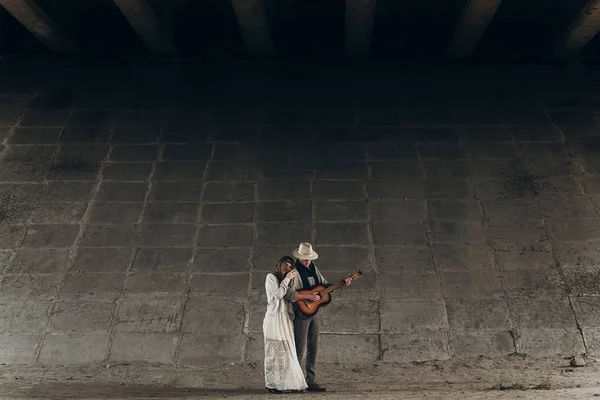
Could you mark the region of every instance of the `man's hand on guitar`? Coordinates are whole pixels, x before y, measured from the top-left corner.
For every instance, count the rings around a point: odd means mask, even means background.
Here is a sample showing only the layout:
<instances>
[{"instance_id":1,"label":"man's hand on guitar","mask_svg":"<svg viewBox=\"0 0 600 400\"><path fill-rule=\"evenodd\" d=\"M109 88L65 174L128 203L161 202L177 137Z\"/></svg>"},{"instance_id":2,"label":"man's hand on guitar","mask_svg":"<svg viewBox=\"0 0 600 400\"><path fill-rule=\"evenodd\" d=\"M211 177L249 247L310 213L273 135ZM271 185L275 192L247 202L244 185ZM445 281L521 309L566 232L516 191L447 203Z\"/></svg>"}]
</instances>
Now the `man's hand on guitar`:
<instances>
[{"instance_id":1,"label":"man's hand on guitar","mask_svg":"<svg viewBox=\"0 0 600 400\"><path fill-rule=\"evenodd\" d=\"M357 270L336 283L332 284L319 284L310 289L301 289L293 296L293 300L296 304L295 311L297 316L301 318L309 318L317 314L318 310L331 302L330 293L341 287L350 285L355 279L362 275L361 271ZM320 294L323 294L324 298L321 298Z\"/></svg>"}]
</instances>

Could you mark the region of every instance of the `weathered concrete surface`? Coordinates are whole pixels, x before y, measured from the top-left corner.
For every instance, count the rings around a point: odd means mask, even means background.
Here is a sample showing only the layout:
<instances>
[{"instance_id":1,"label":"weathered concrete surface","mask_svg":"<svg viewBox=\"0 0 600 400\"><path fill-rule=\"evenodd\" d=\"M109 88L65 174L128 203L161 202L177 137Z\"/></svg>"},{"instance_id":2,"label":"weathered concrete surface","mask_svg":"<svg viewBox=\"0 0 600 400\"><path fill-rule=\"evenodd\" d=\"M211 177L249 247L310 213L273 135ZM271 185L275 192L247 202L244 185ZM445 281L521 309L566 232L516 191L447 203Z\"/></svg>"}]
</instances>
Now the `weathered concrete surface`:
<instances>
[{"instance_id":1,"label":"weathered concrete surface","mask_svg":"<svg viewBox=\"0 0 600 400\"><path fill-rule=\"evenodd\" d=\"M313 242L321 255L319 266L331 281L359 268L365 273L354 285L336 293L334 303L323 311L322 362L398 362L525 353L531 356L598 354L600 323L595 313L600 287L598 277L600 228L597 78L592 72L572 78L566 71L538 69L500 73L484 90L479 84L491 71L426 70L387 82L382 74L371 75L370 87L359 79L344 88L344 74L367 77L361 72L286 78L249 72L205 78L181 67L136 69L136 80L123 79L134 69L89 70L75 64L57 69L71 77L59 82L51 71L40 77L18 63L18 71L8 64L3 75L0 117L2 143L0 157L0 363L76 364L141 361L197 366L262 361L261 326L265 304L264 277L277 259L305 239Z\"/></svg>"},{"instance_id":2,"label":"weathered concrete surface","mask_svg":"<svg viewBox=\"0 0 600 400\"><path fill-rule=\"evenodd\" d=\"M155 11L148 2L133 0L115 0L115 4L123 14L142 41L152 54L161 55L172 55L176 54L171 27L166 27L160 23Z\"/></svg>"},{"instance_id":3,"label":"weathered concrete surface","mask_svg":"<svg viewBox=\"0 0 600 400\"><path fill-rule=\"evenodd\" d=\"M74 53L78 51L77 47L42 9L35 2L24 0L1 0L0 5L7 10L11 15L52 52L65 53Z\"/></svg>"},{"instance_id":4,"label":"weathered concrete surface","mask_svg":"<svg viewBox=\"0 0 600 400\"><path fill-rule=\"evenodd\" d=\"M559 44L557 50L560 56L564 58L572 57L584 48L600 30L600 25L598 15L598 11L600 3L592 0L587 2L575 20L572 22L564 36L563 42Z\"/></svg>"},{"instance_id":5,"label":"weathered concrete surface","mask_svg":"<svg viewBox=\"0 0 600 400\"><path fill-rule=\"evenodd\" d=\"M447 57L462 58L470 56L475 52L487 29L500 5L502 0L470 0L466 3L460 19L457 23L454 29L454 33L447 52Z\"/></svg>"}]
</instances>

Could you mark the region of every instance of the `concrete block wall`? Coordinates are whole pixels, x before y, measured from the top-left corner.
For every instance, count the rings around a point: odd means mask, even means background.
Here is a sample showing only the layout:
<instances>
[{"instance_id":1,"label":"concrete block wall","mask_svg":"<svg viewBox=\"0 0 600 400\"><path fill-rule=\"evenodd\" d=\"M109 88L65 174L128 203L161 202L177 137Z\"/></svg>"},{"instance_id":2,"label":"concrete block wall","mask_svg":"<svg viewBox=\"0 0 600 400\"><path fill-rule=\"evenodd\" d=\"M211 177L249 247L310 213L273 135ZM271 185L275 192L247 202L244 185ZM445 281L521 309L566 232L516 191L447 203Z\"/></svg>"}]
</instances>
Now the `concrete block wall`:
<instances>
[{"instance_id":1,"label":"concrete block wall","mask_svg":"<svg viewBox=\"0 0 600 400\"><path fill-rule=\"evenodd\" d=\"M586 87L568 77L556 81L523 69L504 90L500 81L486 91L473 79L463 83L464 93L448 89L466 76L463 71L442 70L445 84L436 88L427 72L411 72L414 83L355 71L363 89L348 99L339 79L324 86L318 77L291 79L284 88L262 76L241 79L209 78L186 86L189 70L164 69L159 83L143 71L132 84L128 69L93 70L70 66L70 78L33 74L34 68L7 68L0 101L0 363L74 364L142 361L187 365L262 362L262 320L265 307L264 278L277 260L303 241L311 241L321 255L318 265L331 281L359 268L365 273L353 286L336 291L333 303L322 311L321 362L397 362L518 353L540 356L586 352L596 355L600 325L595 311L600 292L598 242L600 238L599 196L598 103L592 79ZM404 85L412 90L393 96L392 89ZM519 86L525 76L539 76Z\"/></svg>"}]
</instances>

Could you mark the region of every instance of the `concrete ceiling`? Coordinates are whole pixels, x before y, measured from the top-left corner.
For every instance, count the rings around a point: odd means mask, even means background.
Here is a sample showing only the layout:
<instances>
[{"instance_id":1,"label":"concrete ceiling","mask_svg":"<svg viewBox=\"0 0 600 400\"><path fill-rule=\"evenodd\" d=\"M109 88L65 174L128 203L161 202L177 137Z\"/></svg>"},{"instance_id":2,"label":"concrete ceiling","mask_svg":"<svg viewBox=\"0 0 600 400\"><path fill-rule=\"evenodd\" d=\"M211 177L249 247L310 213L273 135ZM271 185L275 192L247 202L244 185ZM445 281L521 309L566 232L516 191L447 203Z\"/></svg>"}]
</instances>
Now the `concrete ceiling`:
<instances>
[{"instance_id":1,"label":"concrete ceiling","mask_svg":"<svg viewBox=\"0 0 600 400\"><path fill-rule=\"evenodd\" d=\"M128 55L190 56L211 59L340 60L348 58L395 60L451 60L526 62L534 62L578 59L585 62L600 62L600 0L333 0L329 1L309 0L0 0L0 52L4 54L43 53L69 53L95 56Z\"/></svg>"}]
</instances>

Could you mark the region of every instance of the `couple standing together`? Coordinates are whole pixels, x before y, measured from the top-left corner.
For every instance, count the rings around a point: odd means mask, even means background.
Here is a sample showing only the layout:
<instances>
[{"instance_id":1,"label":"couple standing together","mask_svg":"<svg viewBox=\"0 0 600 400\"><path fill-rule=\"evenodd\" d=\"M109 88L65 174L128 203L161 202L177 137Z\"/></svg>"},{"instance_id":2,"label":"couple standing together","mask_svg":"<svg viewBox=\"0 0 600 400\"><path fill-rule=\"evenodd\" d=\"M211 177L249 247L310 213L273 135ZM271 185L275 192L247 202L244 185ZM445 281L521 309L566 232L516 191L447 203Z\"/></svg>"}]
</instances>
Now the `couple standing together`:
<instances>
[{"instance_id":1,"label":"couple standing together","mask_svg":"<svg viewBox=\"0 0 600 400\"><path fill-rule=\"evenodd\" d=\"M308 318L295 316L293 303L300 300L320 301L319 295L315 293L298 293L299 290L309 290L318 285L331 286L312 262L319 257L310 243L302 243L292 253L296 260L288 256L284 256L278 261L275 271L267 275L265 285L267 300L267 309L263 323L265 358L264 366L266 389L273 393L303 392L304 390L322 392L327 390L315 382L315 367L317 355L319 334L319 322L318 315ZM299 362L306 356L306 380ZM351 279L346 277L346 285L351 284Z\"/></svg>"}]
</instances>

